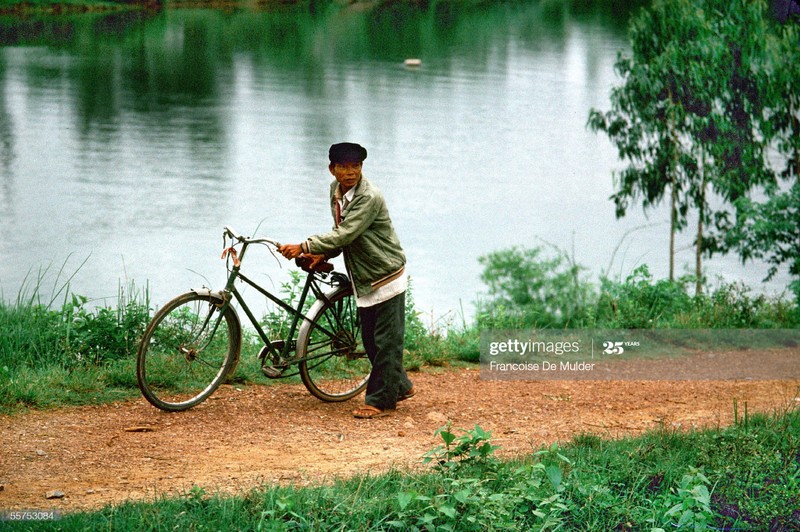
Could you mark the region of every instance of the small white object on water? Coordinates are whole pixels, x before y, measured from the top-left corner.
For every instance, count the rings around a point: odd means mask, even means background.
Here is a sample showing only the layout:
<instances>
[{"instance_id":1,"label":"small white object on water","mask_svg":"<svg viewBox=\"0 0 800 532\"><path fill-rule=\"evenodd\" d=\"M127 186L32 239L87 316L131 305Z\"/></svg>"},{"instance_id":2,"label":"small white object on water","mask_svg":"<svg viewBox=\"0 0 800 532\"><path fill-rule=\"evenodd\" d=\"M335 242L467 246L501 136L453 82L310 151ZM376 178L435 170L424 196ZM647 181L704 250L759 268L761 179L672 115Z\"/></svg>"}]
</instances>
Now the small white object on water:
<instances>
[{"instance_id":1,"label":"small white object on water","mask_svg":"<svg viewBox=\"0 0 800 532\"><path fill-rule=\"evenodd\" d=\"M408 58L404 60L404 65L408 67L416 67L421 66L422 62L421 59L417 58Z\"/></svg>"}]
</instances>

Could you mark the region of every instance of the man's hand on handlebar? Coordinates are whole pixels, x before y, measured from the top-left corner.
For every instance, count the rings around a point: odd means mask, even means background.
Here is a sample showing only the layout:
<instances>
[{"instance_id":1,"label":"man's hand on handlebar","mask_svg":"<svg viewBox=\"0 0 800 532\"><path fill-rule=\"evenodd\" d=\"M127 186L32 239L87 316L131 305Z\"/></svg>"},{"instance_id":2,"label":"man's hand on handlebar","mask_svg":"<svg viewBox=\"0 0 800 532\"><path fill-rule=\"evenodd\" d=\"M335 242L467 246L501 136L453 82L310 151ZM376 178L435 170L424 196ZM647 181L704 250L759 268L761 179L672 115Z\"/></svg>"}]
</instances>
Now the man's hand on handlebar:
<instances>
[{"instance_id":1,"label":"man's hand on handlebar","mask_svg":"<svg viewBox=\"0 0 800 532\"><path fill-rule=\"evenodd\" d=\"M313 269L319 264L325 261L326 259L325 255L321 254L312 254L304 253L300 244L285 244L278 247L278 251L286 258L290 260L298 257L302 255L311 261L306 268Z\"/></svg>"},{"instance_id":2,"label":"man's hand on handlebar","mask_svg":"<svg viewBox=\"0 0 800 532\"><path fill-rule=\"evenodd\" d=\"M277 248L278 250L285 258L290 260L298 257L304 253L300 244L284 244Z\"/></svg>"}]
</instances>

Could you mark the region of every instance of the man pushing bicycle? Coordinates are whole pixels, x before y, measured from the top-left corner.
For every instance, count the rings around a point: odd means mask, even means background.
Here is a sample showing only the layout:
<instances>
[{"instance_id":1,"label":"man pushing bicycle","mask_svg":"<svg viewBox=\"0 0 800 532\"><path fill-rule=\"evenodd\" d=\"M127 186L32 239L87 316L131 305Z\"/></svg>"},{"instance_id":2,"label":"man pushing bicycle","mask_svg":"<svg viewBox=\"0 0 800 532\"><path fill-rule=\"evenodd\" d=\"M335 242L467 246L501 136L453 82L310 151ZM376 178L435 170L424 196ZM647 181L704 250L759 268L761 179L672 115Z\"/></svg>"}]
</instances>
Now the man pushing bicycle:
<instances>
[{"instance_id":1,"label":"man pushing bicycle","mask_svg":"<svg viewBox=\"0 0 800 532\"><path fill-rule=\"evenodd\" d=\"M331 231L314 235L299 244L286 244L277 248L286 259L293 259L302 255L310 258L314 264L343 252L345 264L352 284L362 326L362 340L372 366L367 386L365 405L352 412L355 417L371 419L387 415L396 408L397 402L411 397L416 393L403 367L406 277L405 272L405 255L392 224L384 198L380 191L362 175L363 162L367 156L367 150L358 144L344 142L332 145L329 150L329 170L335 179L330 188L330 201L334 225Z\"/></svg>"}]
</instances>

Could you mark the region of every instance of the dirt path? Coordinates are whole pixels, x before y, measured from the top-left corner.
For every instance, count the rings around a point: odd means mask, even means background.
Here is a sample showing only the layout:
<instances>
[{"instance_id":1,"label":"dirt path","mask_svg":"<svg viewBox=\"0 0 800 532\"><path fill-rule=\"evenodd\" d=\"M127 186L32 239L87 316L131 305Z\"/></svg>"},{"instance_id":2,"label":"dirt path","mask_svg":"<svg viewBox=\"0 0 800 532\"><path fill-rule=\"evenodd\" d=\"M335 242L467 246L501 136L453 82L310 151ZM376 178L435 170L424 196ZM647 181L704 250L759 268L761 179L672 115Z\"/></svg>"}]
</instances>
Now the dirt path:
<instances>
[{"instance_id":1,"label":"dirt path","mask_svg":"<svg viewBox=\"0 0 800 532\"><path fill-rule=\"evenodd\" d=\"M477 369L412 375L419 395L401 404L393 416L376 420L355 420L349 413L359 403L325 404L315 399L300 385L255 386L240 390L225 385L210 400L192 410L176 414L162 413L141 399L113 405L65 409L0 418L0 509L55 509L74 511L132 499L146 499L165 493L179 493L197 485L209 491L237 492L265 482L291 482L301 485L370 470L376 473L391 466L420 467L420 456L440 442L432 433L449 419L455 427L472 428L476 423L493 432L493 441L507 453L519 453L552 441L565 441L582 431L609 437L637 434L661 425L683 429L731 424L735 399L741 413L746 402L750 413L780 410L800 404L800 381L755 381L505 382L481 380ZM61 499L46 499L46 493L56 490L64 493Z\"/></svg>"}]
</instances>

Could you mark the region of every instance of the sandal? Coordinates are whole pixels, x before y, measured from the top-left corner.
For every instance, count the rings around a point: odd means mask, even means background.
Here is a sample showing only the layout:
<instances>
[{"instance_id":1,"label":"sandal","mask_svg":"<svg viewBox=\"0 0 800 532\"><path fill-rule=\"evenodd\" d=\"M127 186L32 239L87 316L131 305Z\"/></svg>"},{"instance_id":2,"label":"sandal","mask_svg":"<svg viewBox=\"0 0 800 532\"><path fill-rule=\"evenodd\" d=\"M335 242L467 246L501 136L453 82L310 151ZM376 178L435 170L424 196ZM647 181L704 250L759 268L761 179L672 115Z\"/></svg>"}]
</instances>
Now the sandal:
<instances>
[{"instance_id":1,"label":"sandal","mask_svg":"<svg viewBox=\"0 0 800 532\"><path fill-rule=\"evenodd\" d=\"M388 410L383 410L373 406L369 405L365 405L353 411L353 417L361 419L370 419L382 417L390 415L391 411L387 409Z\"/></svg>"},{"instance_id":2,"label":"sandal","mask_svg":"<svg viewBox=\"0 0 800 532\"><path fill-rule=\"evenodd\" d=\"M397 398L397 402L403 401L411 398L415 396L417 392L413 386L404 394L403 394Z\"/></svg>"}]
</instances>

